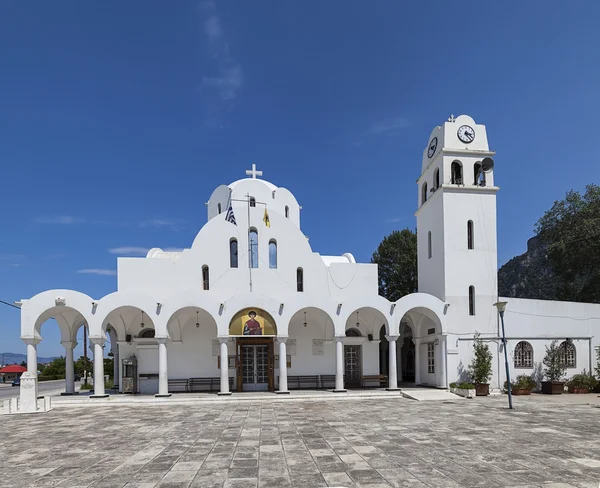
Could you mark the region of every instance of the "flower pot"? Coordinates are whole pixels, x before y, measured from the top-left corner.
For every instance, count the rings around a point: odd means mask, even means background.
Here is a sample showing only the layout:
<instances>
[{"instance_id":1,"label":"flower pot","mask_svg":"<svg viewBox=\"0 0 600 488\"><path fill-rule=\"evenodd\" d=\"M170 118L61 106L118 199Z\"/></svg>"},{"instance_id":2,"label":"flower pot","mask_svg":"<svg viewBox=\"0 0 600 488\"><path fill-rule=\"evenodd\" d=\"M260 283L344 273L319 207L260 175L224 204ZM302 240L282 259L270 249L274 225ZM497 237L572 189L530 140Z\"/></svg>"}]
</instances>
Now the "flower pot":
<instances>
[{"instance_id":1,"label":"flower pot","mask_svg":"<svg viewBox=\"0 0 600 488\"><path fill-rule=\"evenodd\" d=\"M584 394L589 393L589 388L585 387L572 387L568 388L569 393L578 394Z\"/></svg>"},{"instance_id":2,"label":"flower pot","mask_svg":"<svg viewBox=\"0 0 600 488\"><path fill-rule=\"evenodd\" d=\"M451 388L450 391L454 394L467 398L474 398L476 395L475 389L467 389L455 388Z\"/></svg>"},{"instance_id":3,"label":"flower pot","mask_svg":"<svg viewBox=\"0 0 600 488\"><path fill-rule=\"evenodd\" d=\"M475 384L476 396L488 396L489 394L489 384L483 384L477 383Z\"/></svg>"},{"instance_id":4,"label":"flower pot","mask_svg":"<svg viewBox=\"0 0 600 488\"><path fill-rule=\"evenodd\" d=\"M564 391L564 382L556 381L541 381L542 389L542 393L547 394L562 394Z\"/></svg>"},{"instance_id":5,"label":"flower pot","mask_svg":"<svg viewBox=\"0 0 600 488\"><path fill-rule=\"evenodd\" d=\"M511 387L511 394L514 395L529 395L531 394L531 390L527 389L512 389Z\"/></svg>"}]
</instances>

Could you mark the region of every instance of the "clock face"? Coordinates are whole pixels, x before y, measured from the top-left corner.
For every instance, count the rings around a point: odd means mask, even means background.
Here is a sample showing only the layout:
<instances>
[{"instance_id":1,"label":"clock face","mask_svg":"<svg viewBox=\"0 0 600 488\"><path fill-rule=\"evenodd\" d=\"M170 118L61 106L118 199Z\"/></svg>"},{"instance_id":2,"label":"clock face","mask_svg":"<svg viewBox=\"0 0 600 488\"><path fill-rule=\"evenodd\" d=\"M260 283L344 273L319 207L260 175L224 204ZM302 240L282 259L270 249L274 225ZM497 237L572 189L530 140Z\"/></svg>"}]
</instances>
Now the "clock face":
<instances>
[{"instance_id":1,"label":"clock face","mask_svg":"<svg viewBox=\"0 0 600 488\"><path fill-rule=\"evenodd\" d=\"M437 137L434 137L431 141L429 145L428 152L428 158L432 158L436 151L438 143Z\"/></svg>"},{"instance_id":2,"label":"clock face","mask_svg":"<svg viewBox=\"0 0 600 488\"><path fill-rule=\"evenodd\" d=\"M462 125L458 130L458 136L461 141L465 143L470 143L474 140L475 136L475 132L473 128L467 125Z\"/></svg>"}]
</instances>

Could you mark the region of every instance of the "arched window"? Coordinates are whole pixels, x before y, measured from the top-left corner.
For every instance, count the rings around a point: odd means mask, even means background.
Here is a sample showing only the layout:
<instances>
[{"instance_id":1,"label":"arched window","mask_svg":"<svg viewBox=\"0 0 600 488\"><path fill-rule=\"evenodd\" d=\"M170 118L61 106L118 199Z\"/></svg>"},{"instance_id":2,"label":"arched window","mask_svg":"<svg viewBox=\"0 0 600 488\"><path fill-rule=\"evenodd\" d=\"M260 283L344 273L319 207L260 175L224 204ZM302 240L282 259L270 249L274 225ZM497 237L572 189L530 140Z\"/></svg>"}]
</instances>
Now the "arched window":
<instances>
[{"instance_id":1,"label":"arched window","mask_svg":"<svg viewBox=\"0 0 600 488\"><path fill-rule=\"evenodd\" d=\"M348 328L345 333L346 337L362 337L362 335L360 331L358 329L354 328Z\"/></svg>"},{"instance_id":2,"label":"arched window","mask_svg":"<svg viewBox=\"0 0 600 488\"><path fill-rule=\"evenodd\" d=\"M258 268L258 234L256 229L252 228L249 233L249 243L250 247L249 254L249 260L250 268Z\"/></svg>"},{"instance_id":3,"label":"arched window","mask_svg":"<svg viewBox=\"0 0 600 488\"><path fill-rule=\"evenodd\" d=\"M218 213L219 215L222 211L222 208L221 203L218 203L217 206Z\"/></svg>"},{"instance_id":4,"label":"arched window","mask_svg":"<svg viewBox=\"0 0 600 488\"><path fill-rule=\"evenodd\" d=\"M427 183L425 182L422 187L422 204L424 204L426 202L427 198Z\"/></svg>"},{"instance_id":5,"label":"arched window","mask_svg":"<svg viewBox=\"0 0 600 488\"><path fill-rule=\"evenodd\" d=\"M474 232L473 223L470 219L467 224L467 237L468 249L470 250L474 249Z\"/></svg>"},{"instance_id":6,"label":"arched window","mask_svg":"<svg viewBox=\"0 0 600 488\"><path fill-rule=\"evenodd\" d=\"M297 290L298 292L302 292L304 291L303 280L303 269L301 268L297 268Z\"/></svg>"},{"instance_id":7,"label":"arched window","mask_svg":"<svg viewBox=\"0 0 600 488\"><path fill-rule=\"evenodd\" d=\"M256 201L254 197L250 197L250 207L256 207Z\"/></svg>"},{"instance_id":8,"label":"arched window","mask_svg":"<svg viewBox=\"0 0 600 488\"><path fill-rule=\"evenodd\" d=\"M451 183L454 184L463 184L462 169L462 164L458 161L454 161L451 166Z\"/></svg>"},{"instance_id":9,"label":"arched window","mask_svg":"<svg viewBox=\"0 0 600 488\"><path fill-rule=\"evenodd\" d=\"M209 267L205 264L202 268L203 284L203 289L205 290L209 290Z\"/></svg>"},{"instance_id":10,"label":"arched window","mask_svg":"<svg viewBox=\"0 0 600 488\"><path fill-rule=\"evenodd\" d=\"M481 163L479 162L478 162L474 164L474 182L473 184L477 186L486 186L486 180Z\"/></svg>"},{"instance_id":11,"label":"arched window","mask_svg":"<svg viewBox=\"0 0 600 488\"><path fill-rule=\"evenodd\" d=\"M469 289L469 315L475 315L475 290L474 286L470 286Z\"/></svg>"},{"instance_id":12,"label":"arched window","mask_svg":"<svg viewBox=\"0 0 600 488\"><path fill-rule=\"evenodd\" d=\"M560 347L562 359L563 362L567 368L576 368L576 349L574 345L570 340L566 340L561 343Z\"/></svg>"},{"instance_id":13,"label":"arched window","mask_svg":"<svg viewBox=\"0 0 600 488\"><path fill-rule=\"evenodd\" d=\"M439 168L436 168L434 172L434 180L433 187L436 191L438 189L440 185L439 172Z\"/></svg>"},{"instance_id":14,"label":"arched window","mask_svg":"<svg viewBox=\"0 0 600 488\"><path fill-rule=\"evenodd\" d=\"M289 206L286 205L285 208L285 217L288 218L289 218Z\"/></svg>"},{"instance_id":15,"label":"arched window","mask_svg":"<svg viewBox=\"0 0 600 488\"><path fill-rule=\"evenodd\" d=\"M276 241L273 239L269 241L269 268L274 269L278 268L277 267L277 245Z\"/></svg>"},{"instance_id":16,"label":"arched window","mask_svg":"<svg viewBox=\"0 0 600 488\"><path fill-rule=\"evenodd\" d=\"M149 339L154 338L155 336L155 329L148 328L143 330L138 334L138 338Z\"/></svg>"},{"instance_id":17,"label":"arched window","mask_svg":"<svg viewBox=\"0 0 600 488\"><path fill-rule=\"evenodd\" d=\"M233 268L237 268L238 266L238 241L234 238L230 240L230 267Z\"/></svg>"},{"instance_id":18,"label":"arched window","mask_svg":"<svg viewBox=\"0 0 600 488\"><path fill-rule=\"evenodd\" d=\"M430 230L428 233L428 258L431 258L432 256L432 235Z\"/></svg>"},{"instance_id":19,"label":"arched window","mask_svg":"<svg viewBox=\"0 0 600 488\"><path fill-rule=\"evenodd\" d=\"M533 349L530 343L524 341L520 341L516 346L514 352L514 368L533 368Z\"/></svg>"}]
</instances>

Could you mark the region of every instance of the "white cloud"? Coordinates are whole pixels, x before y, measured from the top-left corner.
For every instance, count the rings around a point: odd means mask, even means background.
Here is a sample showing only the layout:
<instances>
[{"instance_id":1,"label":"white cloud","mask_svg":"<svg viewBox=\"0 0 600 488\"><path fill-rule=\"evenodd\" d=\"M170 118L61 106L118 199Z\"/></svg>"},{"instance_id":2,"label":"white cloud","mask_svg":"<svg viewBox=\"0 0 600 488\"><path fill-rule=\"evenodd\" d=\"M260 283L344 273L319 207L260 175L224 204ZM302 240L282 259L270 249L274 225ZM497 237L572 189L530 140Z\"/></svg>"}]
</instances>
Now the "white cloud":
<instances>
[{"instance_id":1,"label":"white cloud","mask_svg":"<svg viewBox=\"0 0 600 488\"><path fill-rule=\"evenodd\" d=\"M181 219L170 219L156 218L141 222L137 225L142 228L146 228L150 227L157 228L168 228L175 231L182 230L184 226L185 222Z\"/></svg>"},{"instance_id":2,"label":"white cloud","mask_svg":"<svg viewBox=\"0 0 600 488\"><path fill-rule=\"evenodd\" d=\"M108 249L109 254L126 255L146 255L150 248L131 246L125 246L121 247Z\"/></svg>"},{"instance_id":3,"label":"white cloud","mask_svg":"<svg viewBox=\"0 0 600 488\"><path fill-rule=\"evenodd\" d=\"M410 126L410 122L407 118L403 117L391 117L393 118L384 119L376 122L369 128L369 133L374 135L388 132L395 131L406 128Z\"/></svg>"},{"instance_id":4,"label":"white cloud","mask_svg":"<svg viewBox=\"0 0 600 488\"><path fill-rule=\"evenodd\" d=\"M85 219L79 218L74 217L69 215L57 215L53 216L44 216L35 218L34 221L35 223L50 224L54 224L67 225L81 223L85 222Z\"/></svg>"},{"instance_id":5,"label":"white cloud","mask_svg":"<svg viewBox=\"0 0 600 488\"><path fill-rule=\"evenodd\" d=\"M92 274L109 276L113 276L117 275L116 270L102 269L82 269L77 271L77 273L82 274Z\"/></svg>"}]
</instances>

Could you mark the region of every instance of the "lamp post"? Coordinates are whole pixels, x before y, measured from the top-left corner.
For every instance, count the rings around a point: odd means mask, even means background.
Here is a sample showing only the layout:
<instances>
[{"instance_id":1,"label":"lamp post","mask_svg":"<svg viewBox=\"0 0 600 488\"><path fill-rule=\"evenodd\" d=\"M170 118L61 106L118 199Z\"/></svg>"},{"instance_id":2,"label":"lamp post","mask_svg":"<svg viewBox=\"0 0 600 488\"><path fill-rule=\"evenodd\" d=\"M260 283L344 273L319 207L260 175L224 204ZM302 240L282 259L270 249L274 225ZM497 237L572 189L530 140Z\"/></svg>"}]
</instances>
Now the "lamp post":
<instances>
[{"instance_id":1,"label":"lamp post","mask_svg":"<svg viewBox=\"0 0 600 488\"><path fill-rule=\"evenodd\" d=\"M493 305L498 309L500 316L502 328L502 340L504 349L505 361L507 384L509 407L509 409L513 409L512 400L511 385L509 368L508 359L507 346L505 333L504 320L504 313L506 308L507 302L499 301Z\"/></svg>"}]
</instances>

